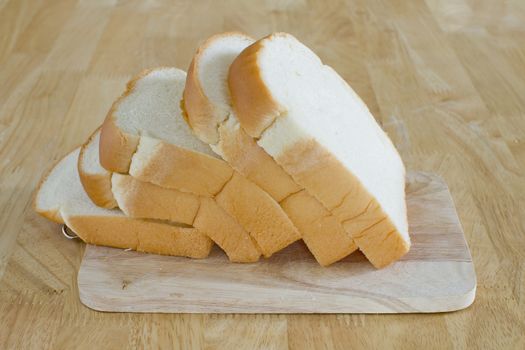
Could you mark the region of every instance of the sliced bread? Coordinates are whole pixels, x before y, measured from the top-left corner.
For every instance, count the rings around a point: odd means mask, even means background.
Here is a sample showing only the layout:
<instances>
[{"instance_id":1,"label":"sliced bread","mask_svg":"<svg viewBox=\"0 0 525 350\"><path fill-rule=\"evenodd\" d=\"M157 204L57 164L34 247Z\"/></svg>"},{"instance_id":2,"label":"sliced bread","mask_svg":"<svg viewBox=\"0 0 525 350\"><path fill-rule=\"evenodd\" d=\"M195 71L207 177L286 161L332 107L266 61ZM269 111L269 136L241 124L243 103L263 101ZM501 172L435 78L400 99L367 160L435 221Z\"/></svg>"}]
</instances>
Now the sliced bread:
<instances>
[{"instance_id":1,"label":"sliced bread","mask_svg":"<svg viewBox=\"0 0 525 350\"><path fill-rule=\"evenodd\" d=\"M223 249L232 262L256 262L260 255L259 249L245 230L211 198L196 195L162 187L149 183L140 181L131 176L110 172L100 166L99 153L99 144L100 132L98 128L82 147L78 162L80 178L87 194L92 198L109 198L127 215L135 218L161 220L191 225L209 237Z\"/></svg>"},{"instance_id":2,"label":"sliced bread","mask_svg":"<svg viewBox=\"0 0 525 350\"><path fill-rule=\"evenodd\" d=\"M234 110L243 129L292 176L294 180L319 200L330 212L338 217L346 231L350 233L360 249L376 267L386 266L406 253L410 248L405 199L405 169L398 152L360 98L334 70L323 64L317 55L291 35L284 33L276 33L260 40L246 48L234 61L230 67L228 79Z\"/></svg>"},{"instance_id":3,"label":"sliced bread","mask_svg":"<svg viewBox=\"0 0 525 350\"><path fill-rule=\"evenodd\" d=\"M99 152L100 128L98 128L81 147L78 162L78 170L81 182L87 194L94 204L101 207L110 209L118 207L118 205L111 190L111 179L112 173L103 168L100 163Z\"/></svg>"},{"instance_id":4,"label":"sliced bread","mask_svg":"<svg viewBox=\"0 0 525 350\"><path fill-rule=\"evenodd\" d=\"M231 165L234 169L259 186L280 203L285 212L300 231L301 236L319 263L325 266L343 258L357 249L352 238L345 231L337 219L316 199L305 191L303 187L297 184L288 173L249 136L240 126L231 106L231 100L227 84L228 70L234 59L247 47L255 41L242 33L225 33L211 37L199 47L189 67L184 94L183 104L189 125L202 141L210 144L211 148Z\"/></svg>"},{"instance_id":5,"label":"sliced bread","mask_svg":"<svg viewBox=\"0 0 525 350\"><path fill-rule=\"evenodd\" d=\"M77 148L62 159L44 176L38 188L34 203L35 210L40 214L53 221L65 224L79 236L86 243L134 250L152 253L197 258L204 258L208 256L212 246L212 241L198 230L186 225L178 225L154 222L130 218L126 216L118 209L113 210L101 208L92 203L85 193L80 182L77 165L80 150Z\"/></svg>"},{"instance_id":6,"label":"sliced bread","mask_svg":"<svg viewBox=\"0 0 525 350\"><path fill-rule=\"evenodd\" d=\"M125 93L113 105L101 129L100 146L100 164L109 171L129 174L139 180L152 183L162 187L214 198L223 209L235 218L244 229L255 239L263 254L267 257L300 238L299 232L276 201L269 195L252 182L241 176L225 162L212 152L209 146L193 135L182 114L180 106L186 76L183 71L173 68L160 68L145 72L130 82Z\"/></svg>"}]
</instances>

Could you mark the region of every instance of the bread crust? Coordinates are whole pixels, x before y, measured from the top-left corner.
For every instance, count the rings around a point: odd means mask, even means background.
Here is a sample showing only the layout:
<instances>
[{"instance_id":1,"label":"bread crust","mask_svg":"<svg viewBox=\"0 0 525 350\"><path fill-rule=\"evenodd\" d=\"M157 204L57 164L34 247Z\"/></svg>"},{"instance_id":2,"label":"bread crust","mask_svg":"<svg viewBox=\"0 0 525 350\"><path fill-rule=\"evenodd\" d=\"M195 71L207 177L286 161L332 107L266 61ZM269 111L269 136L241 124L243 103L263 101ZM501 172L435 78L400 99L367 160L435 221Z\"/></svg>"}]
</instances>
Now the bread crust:
<instances>
[{"instance_id":1,"label":"bread crust","mask_svg":"<svg viewBox=\"0 0 525 350\"><path fill-rule=\"evenodd\" d=\"M237 219L240 224L247 229L258 244L264 256L268 257L292 243L301 238L299 232L279 205L271 197L252 182L235 172L231 180L226 184L222 190L216 197L216 201L224 210Z\"/></svg>"},{"instance_id":2,"label":"bread crust","mask_svg":"<svg viewBox=\"0 0 525 350\"><path fill-rule=\"evenodd\" d=\"M278 202L301 189L293 180L246 132L238 125L234 128L230 128L227 124L222 124L219 128L220 141L212 149L218 149L223 158L236 170L269 194L273 198Z\"/></svg>"},{"instance_id":3,"label":"bread crust","mask_svg":"<svg viewBox=\"0 0 525 350\"><path fill-rule=\"evenodd\" d=\"M120 209L128 216L133 217L147 219L156 219L185 224L192 225L199 209L200 204L199 197L192 194L166 189L150 183L140 181L129 175L125 175L114 173L112 177L112 187Z\"/></svg>"},{"instance_id":4,"label":"bread crust","mask_svg":"<svg viewBox=\"0 0 525 350\"><path fill-rule=\"evenodd\" d=\"M301 233L302 239L321 266L328 266L342 259L357 250L357 246L352 238L345 231L337 218L330 213L320 202L303 190L281 201L281 206Z\"/></svg>"},{"instance_id":5,"label":"bread crust","mask_svg":"<svg viewBox=\"0 0 525 350\"><path fill-rule=\"evenodd\" d=\"M212 238L217 245L223 249L230 261L234 262L247 263L258 261L261 254L261 250L257 243L244 229L238 222L229 215L211 198L201 197L201 204L197 215L194 222L194 227L198 228Z\"/></svg>"},{"instance_id":6,"label":"bread crust","mask_svg":"<svg viewBox=\"0 0 525 350\"><path fill-rule=\"evenodd\" d=\"M219 140L219 135L217 129L220 123L224 121L228 116L226 115L220 116L215 106L211 103L206 95L198 77L200 61L204 52L217 40L226 37L233 36L237 36L252 40L254 39L243 33L233 31L214 35L207 39L197 50L192 60L188 69L185 88L183 96L183 108L186 113L188 123L197 136L204 142L211 144L216 144Z\"/></svg>"},{"instance_id":7,"label":"bread crust","mask_svg":"<svg viewBox=\"0 0 525 350\"><path fill-rule=\"evenodd\" d=\"M233 169L224 161L205 154L182 148L162 141L157 141L153 150L142 147L140 143L133 157L132 165L129 170L129 174L142 181L150 182L163 187L170 188L199 195L208 196L213 196L218 193L233 174Z\"/></svg>"},{"instance_id":8,"label":"bread crust","mask_svg":"<svg viewBox=\"0 0 525 350\"><path fill-rule=\"evenodd\" d=\"M261 254L257 246L252 240L248 233L211 198L201 197L171 189L164 188L150 183L140 181L128 175L114 174L114 191L123 193L117 197L119 205L126 215L131 217L175 221L192 225L200 231L209 237L221 247L232 262L256 262Z\"/></svg>"},{"instance_id":9,"label":"bread crust","mask_svg":"<svg viewBox=\"0 0 525 350\"><path fill-rule=\"evenodd\" d=\"M109 172L102 174L91 174L86 171L84 166L85 154L88 145L92 143L97 133L100 129L100 127L93 132L85 143L81 147L79 155L78 163L77 163L79 175L81 183L86 193L93 203L100 207L109 209L116 208L117 204L111 190L111 173Z\"/></svg>"},{"instance_id":10,"label":"bread crust","mask_svg":"<svg viewBox=\"0 0 525 350\"><path fill-rule=\"evenodd\" d=\"M259 258L260 252L246 231L210 198L206 198L172 189L163 188L148 182L140 181L131 176L108 172L107 176L91 176L80 171L82 181L83 177L90 192L105 194L109 193L113 202L128 216L139 219L155 219L192 225L218 243L232 262L256 262ZM97 129L83 146L79 158L79 170L82 169L82 156L83 152L93 140L96 135ZM177 147L167 155L168 159L178 159L185 156L178 157L173 154L181 151ZM151 241L157 251L163 252L156 241ZM221 189L226 179L221 179L217 186ZM170 146L166 144L161 144L162 148ZM229 172L227 176L233 171L227 166ZM190 157L195 158L196 154L191 154ZM208 165L208 160L203 162ZM224 165L223 161L217 161ZM142 170L150 169L147 167Z\"/></svg>"},{"instance_id":11,"label":"bread crust","mask_svg":"<svg viewBox=\"0 0 525 350\"><path fill-rule=\"evenodd\" d=\"M216 118L212 121L206 121L206 116L216 116L214 108L207 100L196 76L195 70L196 58L194 57L190 64L186 78L185 91L184 89L183 98L181 102L181 108L187 122L198 137L205 142L209 144L215 144L219 138L216 127L222 120Z\"/></svg>"},{"instance_id":12,"label":"bread crust","mask_svg":"<svg viewBox=\"0 0 525 350\"><path fill-rule=\"evenodd\" d=\"M113 103L101 127L100 145L99 149L100 155L100 162L103 167L109 171L120 173L127 173L129 168L132 157L136 150L140 139L139 135L133 135L122 131L116 124L114 113L118 110L120 103L133 92L138 81L155 70L162 70L166 67L159 67L157 68L142 70L138 75L134 77L126 84L126 88L122 95Z\"/></svg>"},{"instance_id":13,"label":"bread crust","mask_svg":"<svg viewBox=\"0 0 525 350\"><path fill-rule=\"evenodd\" d=\"M386 266L404 255L410 249L410 243L405 240L371 194L364 187L357 178L342 165L324 146L312 139L304 139L282 151L279 157L274 158L298 184L302 185L309 193L313 195L333 214L340 220L345 230L354 240L373 265L378 268ZM264 132L285 110L273 98L261 77L258 62L258 54L264 46L264 42L276 36L289 34L277 33L260 40L241 53L231 65L229 75L229 84L235 111L242 126L252 137L259 138Z\"/></svg>"},{"instance_id":14,"label":"bread crust","mask_svg":"<svg viewBox=\"0 0 525 350\"><path fill-rule=\"evenodd\" d=\"M229 70L228 79L228 84L230 91L232 100L233 108L238 119L244 130L253 138L258 139L263 132L270 126L279 115L285 111L284 107L274 100L271 93L266 86L262 79L258 66L258 54L264 45L264 41L280 33L276 33L259 40L245 49L232 63Z\"/></svg>"},{"instance_id":15,"label":"bread crust","mask_svg":"<svg viewBox=\"0 0 525 350\"><path fill-rule=\"evenodd\" d=\"M39 209L36 207L34 207L34 210L39 214L49 220L59 224L64 224L64 221L61 215L59 210L43 210Z\"/></svg>"},{"instance_id":16,"label":"bread crust","mask_svg":"<svg viewBox=\"0 0 525 350\"><path fill-rule=\"evenodd\" d=\"M108 171L120 173L128 173L132 157L138 146L140 138L139 136L126 133L122 131L116 126L113 114L114 107L112 107L101 127L100 145L99 152L101 165Z\"/></svg>"},{"instance_id":17,"label":"bread crust","mask_svg":"<svg viewBox=\"0 0 525 350\"><path fill-rule=\"evenodd\" d=\"M403 237L372 195L365 188L359 180L350 172L327 150L315 140L310 139L299 142L282 152L276 160L297 182L302 185L319 200L333 214L340 220L346 232L350 234L360 249L375 267L380 268L388 265L408 252L410 245Z\"/></svg>"},{"instance_id":18,"label":"bread crust","mask_svg":"<svg viewBox=\"0 0 525 350\"><path fill-rule=\"evenodd\" d=\"M117 217L91 216L65 216L65 223L71 229L86 243L133 250L164 255L183 256L193 258L204 258L208 256L213 244L208 237L194 228L179 227L162 223L149 222L122 216Z\"/></svg>"}]
</instances>

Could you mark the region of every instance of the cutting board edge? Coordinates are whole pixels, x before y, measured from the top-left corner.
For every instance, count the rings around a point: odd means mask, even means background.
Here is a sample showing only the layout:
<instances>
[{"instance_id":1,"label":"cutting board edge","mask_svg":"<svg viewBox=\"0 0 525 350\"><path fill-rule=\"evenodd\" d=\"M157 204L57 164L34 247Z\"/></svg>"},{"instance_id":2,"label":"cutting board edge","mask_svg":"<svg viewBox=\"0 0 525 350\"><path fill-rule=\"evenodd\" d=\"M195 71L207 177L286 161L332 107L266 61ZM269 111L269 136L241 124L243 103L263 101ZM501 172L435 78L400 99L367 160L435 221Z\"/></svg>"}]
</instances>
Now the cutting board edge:
<instances>
[{"instance_id":1,"label":"cutting board edge","mask_svg":"<svg viewBox=\"0 0 525 350\"><path fill-rule=\"evenodd\" d=\"M306 310L268 309L268 307L263 307L260 309L246 310L246 306L239 309L232 307L215 308L207 307L204 309L178 308L160 310L154 309L136 309L132 307L115 307L115 305L110 305L95 303L91 304L91 300L84 298L83 293L80 293L80 300L84 306L99 312L113 312L136 313L157 313L161 314L180 313L209 314L404 314L427 313L445 313L458 311L466 309L474 303L476 295L476 286L473 289L465 294L447 300L448 304L446 307L441 307L422 309L403 310L383 309L366 310L348 309L342 308L339 310L331 310L327 311L326 307L319 309Z\"/></svg>"},{"instance_id":2,"label":"cutting board edge","mask_svg":"<svg viewBox=\"0 0 525 350\"><path fill-rule=\"evenodd\" d=\"M130 306L133 302L123 306L113 303L109 300L105 301L96 301L94 293L88 293L89 289L80 288L83 284L81 279L83 274L82 268L77 275L77 283L79 287L79 296L83 305L93 310L101 312L160 313L233 314L349 314L400 314L423 313L441 313L459 311L467 308L472 305L475 300L477 288L477 279L472 261L460 262L469 270L466 290L456 295L452 295L428 297L397 297L397 302L406 305L406 309L389 307L381 303L375 303L373 307L367 305L364 309L360 309L354 305L363 305L355 301L351 302L352 306L337 306L338 310L325 306L311 309L268 307L268 304L258 306L250 305L233 306L233 305L197 307L193 305L184 307L180 305L162 308L156 307L149 308L142 306ZM367 298L365 302L371 302ZM88 247L86 250L94 247Z\"/></svg>"}]
</instances>

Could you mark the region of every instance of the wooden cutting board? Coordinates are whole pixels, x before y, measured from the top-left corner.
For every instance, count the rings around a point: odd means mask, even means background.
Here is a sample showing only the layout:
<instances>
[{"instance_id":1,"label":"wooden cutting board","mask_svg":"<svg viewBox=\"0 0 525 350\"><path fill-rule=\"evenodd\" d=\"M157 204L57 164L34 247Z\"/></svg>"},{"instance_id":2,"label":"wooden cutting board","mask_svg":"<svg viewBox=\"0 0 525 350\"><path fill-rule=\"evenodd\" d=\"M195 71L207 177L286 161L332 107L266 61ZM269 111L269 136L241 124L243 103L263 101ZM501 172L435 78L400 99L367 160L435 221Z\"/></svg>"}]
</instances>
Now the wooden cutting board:
<instances>
[{"instance_id":1,"label":"wooden cutting board","mask_svg":"<svg viewBox=\"0 0 525 350\"><path fill-rule=\"evenodd\" d=\"M416 172L408 174L407 201L412 247L406 257L386 268L377 271L366 260L362 254L358 252L327 268L319 267L302 242L298 242L270 258L254 264L231 264L218 248L214 248L209 258L200 260L152 255L103 247L88 246L78 274L78 284L81 301L89 307L100 311L186 313L403 313L452 311L468 307L475 300L476 278L472 261L454 205L446 184L440 177L428 173Z\"/></svg>"}]
</instances>

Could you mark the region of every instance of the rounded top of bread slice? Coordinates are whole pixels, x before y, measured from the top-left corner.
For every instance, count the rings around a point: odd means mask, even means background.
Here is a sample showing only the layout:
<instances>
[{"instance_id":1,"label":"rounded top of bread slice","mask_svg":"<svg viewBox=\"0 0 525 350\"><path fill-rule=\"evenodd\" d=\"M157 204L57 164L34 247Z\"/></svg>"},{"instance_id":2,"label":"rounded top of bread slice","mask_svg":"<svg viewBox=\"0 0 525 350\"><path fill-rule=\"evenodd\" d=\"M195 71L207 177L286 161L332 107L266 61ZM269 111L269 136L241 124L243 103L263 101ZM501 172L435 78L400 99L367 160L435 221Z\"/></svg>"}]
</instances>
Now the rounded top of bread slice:
<instances>
[{"instance_id":1,"label":"rounded top of bread slice","mask_svg":"<svg viewBox=\"0 0 525 350\"><path fill-rule=\"evenodd\" d=\"M257 41L241 53L230 67L229 82L233 103L237 117L246 132L257 139L259 144L277 160L298 144L315 144L320 151L328 151L338 163L343 165L377 201L405 240L409 242L408 229L404 199L404 166L395 148L363 102L344 80L331 68L325 65L315 53L288 33L276 33ZM336 207L336 203L330 203L329 209ZM312 164L302 164L306 167Z\"/></svg>"},{"instance_id":2,"label":"rounded top of bread slice","mask_svg":"<svg viewBox=\"0 0 525 350\"><path fill-rule=\"evenodd\" d=\"M93 202L98 206L110 209L118 206L111 189L111 181L112 173L104 168L100 163L99 149L100 135L100 128L98 128L88 139L82 146L80 152L78 160L78 168L80 179L86 193Z\"/></svg>"},{"instance_id":3,"label":"rounded top of bread slice","mask_svg":"<svg viewBox=\"0 0 525 350\"><path fill-rule=\"evenodd\" d=\"M138 134L186 147L192 150L214 156L208 145L194 137L190 128L181 116L182 112L180 105L186 77L186 72L176 68L156 68L142 73L139 77L128 84L128 90L124 98L120 99L113 111L113 117L117 126L122 130L130 134ZM148 118L143 117L148 114Z\"/></svg>"},{"instance_id":4,"label":"rounded top of bread slice","mask_svg":"<svg viewBox=\"0 0 525 350\"><path fill-rule=\"evenodd\" d=\"M80 182L77 165L80 148L77 148L68 154L55 165L43 179L37 191L34 204L36 211L50 220L60 223L64 223L63 214L73 215L77 214L84 215L102 216L107 215L124 215L119 211L100 208L93 204L86 194Z\"/></svg>"},{"instance_id":5,"label":"rounded top of bread slice","mask_svg":"<svg viewBox=\"0 0 525 350\"><path fill-rule=\"evenodd\" d=\"M189 124L197 136L203 141L209 144L216 144L219 140L217 129L220 123L226 120L232 112L232 110L227 82L228 71L230 64L242 50L253 43L254 39L242 33L236 32L228 32L215 35L207 39L198 49L189 67L184 95L184 106L186 110Z\"/></svg>"},{"instance_id":6,"label":"rounded top of bread slice","mask_svg":"<svg viewBox=\"0 0 525 350\"><path fill-rule=\"evenodd\" d=\"M79 165L81 165L81 171L89 175L105 175L111 173L102 167L100 163L99 150L100 132L100 128L97 128L82 147L80 152L79 159Z\"/></svg>"},{"instance_id":7,"label":"rounded top of bread slice","mask_svg":"<svg viewBox=\"0 0 525 350\"><path fill-rule=\"evenodd\" d=\"M131 158L137 147L140 137L147 137L169 143L213 157L217 157L207 145L194 136L190 128L185 121L180 105L185 84L186 73L180 69L168 67L163 67L144 71L130 81L125 92L112 106L103 124L101 132L100 160L103 167L109 170L125 173L129 170Z\"/></svg>"}]
</instances>

